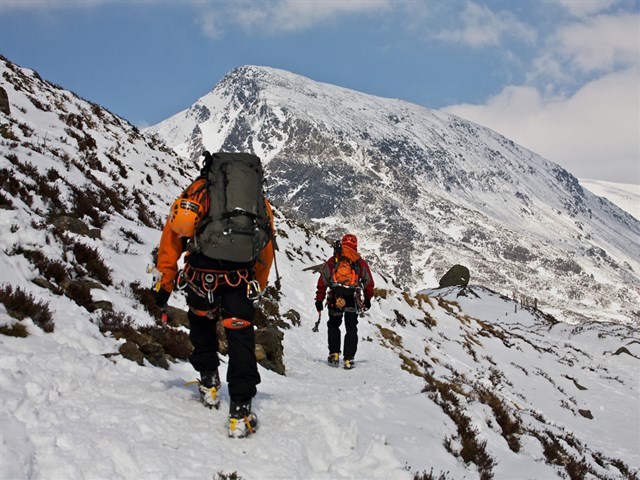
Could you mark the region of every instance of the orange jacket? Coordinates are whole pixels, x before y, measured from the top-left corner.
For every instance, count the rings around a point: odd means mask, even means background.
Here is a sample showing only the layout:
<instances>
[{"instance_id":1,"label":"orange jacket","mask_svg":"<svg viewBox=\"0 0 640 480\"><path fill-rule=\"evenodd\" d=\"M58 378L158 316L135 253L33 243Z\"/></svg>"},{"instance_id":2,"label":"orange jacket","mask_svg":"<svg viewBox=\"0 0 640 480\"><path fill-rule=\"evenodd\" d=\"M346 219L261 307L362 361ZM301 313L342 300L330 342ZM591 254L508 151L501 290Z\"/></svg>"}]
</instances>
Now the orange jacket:
<instances>
[{"instance_id":1,"label":"orange jacket","mask_svg":"<svg viewBox=\"0 0 640 480\"><path fill-rule=\"evenodd\" d=\"M178 273L178 261L185 250L187 239L176 234L172 229L168 217L163 229L158 251L156 269L162 274L161 287L168 292L173 292L174 283ZM262 290L266 288L270 270L274 257L273 240L270 240L260 253L255 264L255 274ZM207 191L203 188L206 181L199 177L184 192L180 197L192 197L199 203L204 204L203 199ZM274 222L272 209L269 203L265 198L265 203L271 226L272 232L275 232L273 224Z\"/></svg>"}]
</instances>

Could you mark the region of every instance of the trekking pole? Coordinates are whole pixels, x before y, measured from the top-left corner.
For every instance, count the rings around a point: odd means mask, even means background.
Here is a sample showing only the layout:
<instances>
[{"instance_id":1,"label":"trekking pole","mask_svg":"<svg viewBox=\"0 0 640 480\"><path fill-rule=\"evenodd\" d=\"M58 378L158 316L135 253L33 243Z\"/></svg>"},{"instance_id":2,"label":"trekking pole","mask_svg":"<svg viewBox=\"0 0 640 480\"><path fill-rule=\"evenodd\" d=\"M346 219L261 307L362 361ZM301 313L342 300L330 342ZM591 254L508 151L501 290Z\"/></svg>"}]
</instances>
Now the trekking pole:
<instances>
[{"instance_id":1,"label":"trekking pole","mask_svg":"<svg viewBox=\"0 0 640 480\"><path fill-rule=\"evenodd\" d=\"M319 326L321 319L322 311L318 312L318 318L312 330L314 332L318 332L319 330Z\"/></svg>"}]
</instances>

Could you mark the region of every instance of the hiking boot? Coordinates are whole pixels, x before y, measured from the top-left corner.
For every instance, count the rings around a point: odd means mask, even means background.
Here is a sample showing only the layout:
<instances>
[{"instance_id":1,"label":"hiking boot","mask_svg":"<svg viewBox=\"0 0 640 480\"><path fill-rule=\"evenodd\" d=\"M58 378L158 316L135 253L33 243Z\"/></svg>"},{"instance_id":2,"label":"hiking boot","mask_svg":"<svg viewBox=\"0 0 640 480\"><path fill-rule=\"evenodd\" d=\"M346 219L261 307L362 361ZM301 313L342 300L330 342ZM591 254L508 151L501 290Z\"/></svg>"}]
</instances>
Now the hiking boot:
<instances>
[{"instance_id":1,"label":"hiking boot","mask_svg":"<svg viewBox=\"0 0 640 480\"><path fill-rule=\"evenodd\" d=\"M339 366L339 353L332 353L328 356L327 361L330 366L336 367Z\"/></svg>"},{"instance_id":2,"label":"hiking boot","mask_svg":"<svg viewBox=\"0 0 640 480\"><path fill-rule=\"evenodd\" d=\"M354 360L345 358L344 361L344 369L352 369L355 367Z\"/></svg>"},{"instance_id":3,"label":"hiking boot","mask_svg":"<svg viewBox=\"0 0 640 480\"><path fill-rule=\"evenodd\" d=\"M255 432L257 428L258 422L256 414L251 411L251 401L247 402L237 402L231 401L229 416L229 426L228 435L232 438L243 438Z\"/></svg>"},{"instance_id":4,"label":"hiking boot","mask_svg":"<svg viewBox=\"0 0 640 480\"><path fill-rule=\"evenodd\" d=\"M220 399L218 396L218 392L221 386L220 378L217 370L213 371L201 372L201 378L198 382L198 386L200 394L201 400L206 407L219 409Z\"/></svg>"}]
</instances>

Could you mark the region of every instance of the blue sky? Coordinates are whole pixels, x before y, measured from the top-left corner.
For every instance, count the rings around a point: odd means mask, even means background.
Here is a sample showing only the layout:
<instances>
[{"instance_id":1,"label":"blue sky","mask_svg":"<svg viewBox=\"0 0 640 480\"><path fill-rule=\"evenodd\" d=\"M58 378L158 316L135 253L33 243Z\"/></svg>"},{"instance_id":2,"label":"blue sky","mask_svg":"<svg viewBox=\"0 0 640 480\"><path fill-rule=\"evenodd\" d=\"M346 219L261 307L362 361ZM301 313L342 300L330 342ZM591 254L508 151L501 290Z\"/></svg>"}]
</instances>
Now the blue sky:
<instances>
[{"instance_id":1,"label":"blue sky","mask_svg":"<svg viewBox=\"0 0 640 480\"><path fill-rule=\"evenodd\" d=\"M280 68L318 80L382 97L399 98L431 108L448 111L491 128L564 167L577 177L640 184L640 4L639 0L439 1L377 0L238 0L234 1L192 0L0 0L0 52L13 62L38 71L42 77L103 106L141 127L152 125L184 109L205 94L233 67L250 64Z\"/></svg>"}]
</instances>

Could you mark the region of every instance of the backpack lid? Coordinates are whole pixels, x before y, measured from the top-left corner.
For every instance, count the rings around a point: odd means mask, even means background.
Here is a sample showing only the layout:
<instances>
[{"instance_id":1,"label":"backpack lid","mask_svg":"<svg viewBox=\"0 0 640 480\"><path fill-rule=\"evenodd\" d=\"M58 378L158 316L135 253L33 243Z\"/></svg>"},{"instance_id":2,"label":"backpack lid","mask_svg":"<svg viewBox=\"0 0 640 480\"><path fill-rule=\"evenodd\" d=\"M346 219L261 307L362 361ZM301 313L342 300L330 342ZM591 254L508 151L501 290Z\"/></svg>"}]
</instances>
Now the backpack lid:
<instances>
[{"instance_id":1,"label":"backpack lid","mask_svg":"<svg viewBox=\"0 0 640 480\"><path fill-rule=\"evenodd\" d=\"M358 261L361 257L357 250L353 248L348 244L343 243L340 256L345 257L351 262L354 263Z\"/></svg>"}]
</instances>

